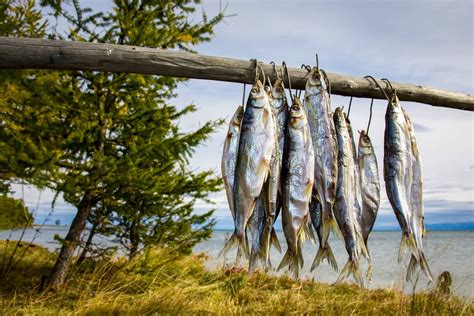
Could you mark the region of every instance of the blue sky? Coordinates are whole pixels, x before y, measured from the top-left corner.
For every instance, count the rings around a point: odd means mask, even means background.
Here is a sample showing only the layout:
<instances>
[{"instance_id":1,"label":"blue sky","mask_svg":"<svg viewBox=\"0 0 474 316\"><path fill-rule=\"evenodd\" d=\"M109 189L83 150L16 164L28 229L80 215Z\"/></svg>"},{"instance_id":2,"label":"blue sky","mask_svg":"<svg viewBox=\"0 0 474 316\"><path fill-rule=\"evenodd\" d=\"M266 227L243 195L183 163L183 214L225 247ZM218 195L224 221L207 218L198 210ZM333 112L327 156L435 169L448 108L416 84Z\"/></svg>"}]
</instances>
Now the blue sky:
<instances>
[{"instance_id":1,"label":"blue sky","mask_svg":"<svg viewBox=\"0 0 474 316\"><path fill-rule=\"evenodd\" d=\"M213 40L198 47L198 53L244 59L256 58L264 62L285 60L289 66L298 67L303 63L314 64L314 55L318 52L320 66L330 72L359 76L386 77L394 81L420 84L453 91L474 94L473 62L473 5L472 1L301 1L228 1L221 2L228 5L226 14L237 14L216 27ZM402 102L415 124L415 130L423 161L425 216L428 227L437 228L460 227L474 229L474 150L473 131L474 115L470 112L440 108L416 103ZM177 89L178 98L171 102L179 107L195 102L199 110L183 119L179 124L186 131L193 130L209 119L229 118L241 100L242 84L191 80ZM222 128L198 149L191 162L192 168L198 170L213 169L219 174L220 159L226 128ZM382 168L385 101L375 101L370 133ZM214 205L200 204L195 207L197 212L215 208L219 228L230 228L232 223L224 192L213 195ZM49 211L52 192L40 193L32 188L25 188L24 198L33 209L39 200L38 220ZM354 129L364 129L367 123L370 99L354 99L351 114ZM375 229L396 229L398 225L383 189L382 201ZM74 209L60 200L50 221L60 218L64 224L74 217ZM108 10L111 1L80 1L85 5L100 10ZM203 7L210 16L219 10L219 1L204 0ZM349 98L333 96L333 107L348 104ZM21 190L18 186L15 196L22 197Z\"/></svg>"}]
</instances>

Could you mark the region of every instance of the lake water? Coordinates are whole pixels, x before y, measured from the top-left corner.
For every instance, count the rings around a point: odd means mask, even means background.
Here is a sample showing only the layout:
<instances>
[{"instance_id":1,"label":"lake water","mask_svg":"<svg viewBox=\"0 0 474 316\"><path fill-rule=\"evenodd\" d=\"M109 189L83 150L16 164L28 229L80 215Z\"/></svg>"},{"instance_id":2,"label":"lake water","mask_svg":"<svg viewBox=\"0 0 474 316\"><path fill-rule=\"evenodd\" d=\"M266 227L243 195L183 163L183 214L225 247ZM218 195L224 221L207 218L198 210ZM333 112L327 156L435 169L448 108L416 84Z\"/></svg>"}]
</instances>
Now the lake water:
<instances>
[{"instance_id":1,"label":"lake water","mask_svg":"<svg viewBox=\"0 0 474 316\"><path fill-rule=\"evenodd\" d=\"M427 252L432 272L436 276L445 271L449 271L453 278L453 290L458 295L474 298L474 232L468 231L432 231L427 234ZM407 262L398 264L397 260L401 231L377 231L372 233L369 239L369 250L372 256L373 267L371 288L383 288L392 287L409 292L413 289L413 284L405 284L404 279ZM215 231L212 238L197 245L193 251L206 253L209 257L206 265L210 270L227 264L232 264L235 257L235 252L230 252L225 260L217 261L217 256L231 232L225 231ZM303 247L303 253L305 264L302 270L302 278L314 279L321 282L332 283L337 279L338 273L332 270L325 260L315 271L311 272L309 270L317 250L316 246L307 241ZM58 243L54 241L54 234L64 237L67 232L67 227L43 227L38 234L35 229L28 229L23 237L24 241L30 241L36 234L35 243L53 250L58 249ZM331 237L330 241L340 269L344 266L347 256L342 241ZM21 231L0 231L0 240L9 238L14 240L19 238ZM283 255L272 249L271 254L271 261L274 267L278 266ZM427 284L427 278L421 274L416 287L417 290L433 286ZM282 232L277 232L283 251L287 250L285 240ZM107 245L112 243L105 238L99 237L94 242Z\"/></svg>"}]
</instances>

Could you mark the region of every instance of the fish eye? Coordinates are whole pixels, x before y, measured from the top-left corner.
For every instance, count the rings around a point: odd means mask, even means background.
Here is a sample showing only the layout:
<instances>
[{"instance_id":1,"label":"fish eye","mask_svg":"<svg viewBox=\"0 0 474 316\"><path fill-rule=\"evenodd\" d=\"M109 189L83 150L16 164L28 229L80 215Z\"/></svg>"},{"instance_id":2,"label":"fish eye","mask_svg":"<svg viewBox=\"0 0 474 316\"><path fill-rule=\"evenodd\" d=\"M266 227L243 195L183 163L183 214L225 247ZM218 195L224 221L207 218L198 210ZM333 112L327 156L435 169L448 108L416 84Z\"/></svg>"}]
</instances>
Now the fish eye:
<instances>
[{"instance_id":1,"label":"fish eye","mask_svg":"<svg viewBox=\"0 0 474 316\"><path fill-rule=\"evenodd\" d=\"M300 109L301 108L297 105L292 105L291 110L294 111L299 111Z\"/></svg>"},{"instance_id":2,"label":"fish eye","mask_svg":"<svg viewBox=\"0 0 474 316\"><path fill-rule=\"evenodd\" d=\"M367 136L365 136L364 139L365 142L369 143L370 141L369 137Z\"/></svg>"},{"instance_id":3,"label":"fish eye","mask_svg":"<svg viewBox=\"0 0 474 316\"><path fill-rule=\"evenodd\" d=\"M276 89L277 92L281 92L284 90L280 87L279 87L277 88Z\"/></svg>"},{"instance_id":4,"label":"fish eye","mask_svg":"<svg viewBox=\"0 0 474 316\"><path fill-rule=\"evenodd\" d=\"M252 88L251 92L253 93L257 93L258 91L258 89L256 88Z\"/></svg>"}]
</instances>

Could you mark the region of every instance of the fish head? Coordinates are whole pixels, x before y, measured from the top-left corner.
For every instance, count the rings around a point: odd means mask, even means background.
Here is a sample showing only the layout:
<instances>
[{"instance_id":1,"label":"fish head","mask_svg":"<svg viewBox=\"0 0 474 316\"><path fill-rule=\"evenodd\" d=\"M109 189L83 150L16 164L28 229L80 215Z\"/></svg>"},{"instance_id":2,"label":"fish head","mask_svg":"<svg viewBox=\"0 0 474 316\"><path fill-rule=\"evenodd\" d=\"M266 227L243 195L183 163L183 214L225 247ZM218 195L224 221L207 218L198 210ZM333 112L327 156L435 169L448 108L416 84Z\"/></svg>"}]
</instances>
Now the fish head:
<instances>
[{"instance_id":1,"label":"fish head","mask_svg":"<svg viewBox=\"0 0 474 316\"><path fill-rule=\"evenodd\" d=\"M402 108L398 98L396 94L393 94L390 99L388 104L387 111L390 112L394 113L398 113L402 114Z\"/></svg>"},{"instance_id":2,"label":"fish head","mask_svg":"<svg viewBox=\"0 0 474 316\"><path fill-rule=\"evenodd\" d=\"M315 67L314 66L308 74L308 78L306 84L306 93L312 95L316 95L320 93L322 91L327 89L327 87L324 75L320 70Z\"/></svg>"},{"instance_id":3,"label":"fish head","mask_svg":"<svg viewBox=\"0 0 474 316\"><path fill-rule=\"evenodd\" d=\"M373 145L372 145L370 137L368 135L365 130L363 130L358 133L360 133L359 138L359 146L360 152L362 152L364 154L371 154L374 152Z\"/></svg>"},{"instance_id":4,"label":"fish head","mask_svg":"<svg viewBox=\"0 0 474 316\"><path fill-rule=\"evenodd\" d=\"M283 81L281 78L277 78L273 85L273 89L271 91L272 97L276 99L286 98L285 97L285 91Z\"/></svg>"},{"instance_id":5,"label":"fish head","mask_svg":"<svg viewBox=\"0 0 474 316\"><path fill-rule=\"evenodd\" d=\"M271 99L272 99L272 89L271 87L267 85L267 86L264 87L264 89L266 93L268 98Z\"/></svg>"},{"instance_id":6,"label":"fish head","mask_svg":"<svg viewBox=\"0 0 474 316\"><path fill-rule=\"evenodd\" d=\"M241 123L243 118L244 110L243 112L243 107L239 105L232 118L229 125L230 125L230 130L237 133L240 131Z\"/></svg>"},{"instance_id":7,"label":"fish head","mask_svg":"<svg viewBox=\"0 0 474 316\"><path fill-rule=\"evenodd\" d=\"M336 128L339 128L346 125L346 116L343 110L343 107L337 107L334 112L333 114L333 118Z\"/></svg>"},{"instance_id":8,"label":"fish head","mask_svg":"<svg viewBox=\"0 0 474 316\"><path fill-rule=\"evenodd\" d=\"M306 118L304 109L302 104L299 98L295 97L289 111L290 121L290 123L291 127L296 129L303 128L306 124Z\"/></svg>"},{"instance_id":9,"label":"fish head","mask_svg":"<svg viewBox=\"0 0 474 316\"><path fill-rule=\"evenodd\" d=\"M268 96L262 83L260 80L257 80L254 85L253 85L248 98L247 105L256 108L263 108L268 101Z\"/></svg>"}]
</instances>

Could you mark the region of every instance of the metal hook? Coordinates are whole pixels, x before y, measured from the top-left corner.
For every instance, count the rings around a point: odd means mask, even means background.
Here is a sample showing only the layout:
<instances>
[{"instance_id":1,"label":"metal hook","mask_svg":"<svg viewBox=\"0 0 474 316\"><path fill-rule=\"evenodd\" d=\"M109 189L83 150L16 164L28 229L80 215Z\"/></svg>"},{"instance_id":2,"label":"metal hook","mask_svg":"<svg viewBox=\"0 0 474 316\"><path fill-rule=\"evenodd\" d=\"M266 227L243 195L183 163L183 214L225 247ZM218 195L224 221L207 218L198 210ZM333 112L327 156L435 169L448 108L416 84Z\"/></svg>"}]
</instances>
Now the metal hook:
<instances>
[{"instance_id":1,"label":"metal hook","mask_svg":"<svg viewBox=\"0 0 474 316\"><path fill-rule=\"evenodd\" d=\"M260 71L262 75L263 79L262 83L265 85L267 78L264 71L262 66L258 64L257 65L257 66Z\"/></svg>"},{"instance_id":2,"label":"metal hook","mask_svg":"<svg viewBox=\"0 0 474 316\"><path fill-rule=\"evenodd\" d=\"M315 54L316 60L316 68L319 72L319 63L318 54L317 53Z\"/></svg>"},{"instance_id":3,"label":"metal hook","mask_svg":"<svg viewBox=\"0 0 474 316\"><path fill-rule=\"evenodd\" d=\"M282 67L283 67L286 73L288 80L290 95L291 100L293 101L294 99L291 89L292 89L291 86L291 81L288 70L287 66L285 61L282 62Z\"/></svg>"},{"instance_id":4,"label":"metal hook","mask_svg":"<svg viewBox=\"0 0 474 316\"><path fill-rule=\"evenodd\" d=\"M348 119L350 114L351 108L353 98L351 95L350 100L347 113L347 117Z\"/></svg>"},{"instance_id":5,"label":"metal hook","mask_svg":"<svg viewBox=\"0 0 474 316\"><path fill-rule=\"evenodd\" d=\"M242 102L242 106L244 109L244 105L246 93L246 84L245 82L243 88Z\"/></svg>"},{"instance_id":6,"label":"metal hook","mask_svg":"<svg viewBox=\"0 0 474 316\"><path fill-rule=\"evenodd\" d=\"M368 75L368 76L363 77L367 79L372 79L377 86L383 93L385 96L388 102L389 100L390 102L390 99L383 88L379 85L377 81L371 76Z\"/></svg>"},{"instance_id":7,"label":"metal hook","mask_svg":"<svg viewBox=\"0 0 474 316\"><path fill-rule=\"evenodd\" d=\"M303 64L301 65L301 69L306 69L309 73L311 70L311 66Z\"/></svg>"},{"instance_id":8,"label":"metal hook","mask_svg":"<svg viewBox=\"0 0 474 316\"><path fill-rule=\"evenodd\" d=\"M280 80L282 79L281 75L282 74L278 72L276 68L275 62L274 61L270 61L269 65L270 63L273 67L273 72L275 72L276 76L277 81L279 78Z\"/></svg>"},{"instance_id":9,"label":"metal hook","mask_svg":"<svg viewBox=\"0 0 474 316\"><path fill-rule=\"evenodd\" d=\"M371 122L372 116L372 111L374 100L372 97L370 108L370 112L369 119L366 131L367 136L368 135Z\"/></svg>"},{"instance_id":10,"label":"metal hook","mask_svg":"<svg viewBox=\"0 0 474 316\"><path fill-rule=\"evenodd\" d=\"M382 78L381 80L387 83L390 88L391 89L393 94L396 94L396 91L393 87L390 81L386 78Z\"/></svg>"}]
</instances>

